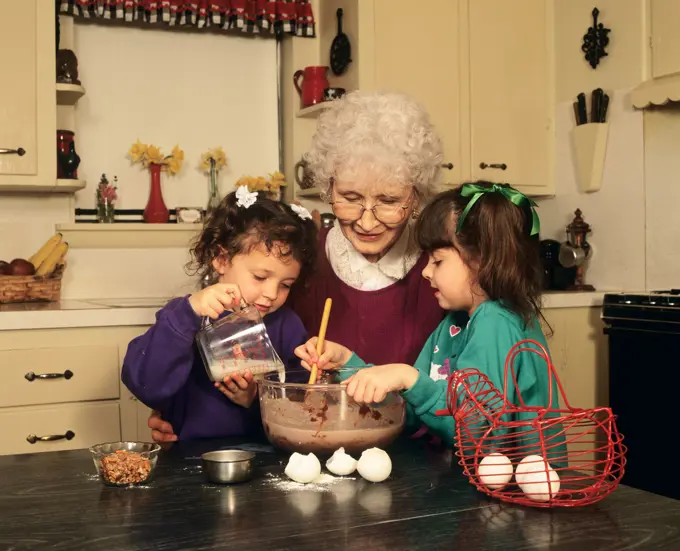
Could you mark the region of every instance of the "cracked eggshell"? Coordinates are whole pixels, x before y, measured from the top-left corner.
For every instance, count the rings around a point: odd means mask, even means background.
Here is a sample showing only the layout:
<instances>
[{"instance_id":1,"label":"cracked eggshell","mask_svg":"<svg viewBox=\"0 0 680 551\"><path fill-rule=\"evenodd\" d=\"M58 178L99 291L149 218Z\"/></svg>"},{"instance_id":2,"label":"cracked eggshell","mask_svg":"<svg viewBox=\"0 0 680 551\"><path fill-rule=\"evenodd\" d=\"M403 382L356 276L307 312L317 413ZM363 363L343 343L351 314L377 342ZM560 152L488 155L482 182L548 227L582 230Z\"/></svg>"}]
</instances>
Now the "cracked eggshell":
<instances>
[{"instance_id":1,"label":"cracked eggshell","mask_svg":"<svg viewBox=\"0 0 680 551\"><path fill-rule=\"evenodd\" d=\"M384 450L377 448L370 448L363 452L357 464L357 470L363 478L371 482L381 482L388 478L391 472L392 464L390 457Z\"/></svg>"},{"instance_id":2,"label":"cracked eggshell","mask_svg":"<svg viewBox=\"0 0 680 551\"><path fill-rule=\"evenodd\" d=\"M326 463L326 468L332 473L338 476L346 476L351 474L357 469L357 460L356 460L348 454L346 454L343 447L341 447L335 451Z\"/></svg>"},{"instance_id":3,"label":"cracked eggshell","mask_svg":"<svg viewBox=\"0 0 680 551\"><path fill-rule=\"evenodd\" d=\"M294 452L291 456L285 469L285 474L294 481L299 483L306 484L312 482L320 476L321 472L321 465L317 457L312 453L305 455Z\"/></svg>"}]
</instances>

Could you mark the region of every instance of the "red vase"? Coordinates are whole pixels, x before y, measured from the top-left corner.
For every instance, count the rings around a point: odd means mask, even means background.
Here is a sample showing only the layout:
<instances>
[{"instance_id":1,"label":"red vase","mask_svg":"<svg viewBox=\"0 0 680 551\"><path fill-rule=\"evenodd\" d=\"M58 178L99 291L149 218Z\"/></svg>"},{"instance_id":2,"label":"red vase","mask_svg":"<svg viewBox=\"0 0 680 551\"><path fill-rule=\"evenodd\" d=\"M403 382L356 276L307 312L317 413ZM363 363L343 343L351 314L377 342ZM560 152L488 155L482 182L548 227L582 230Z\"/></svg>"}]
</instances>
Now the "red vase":
<instances>
[{"instance_id":1,"label":"red vase","mask_svg":"<svg viewBox=\"0 0 680 551\"><path fill-rule=\"evenodd\" d=\"M147 223L167 223L169 219L169 211L164 202L162 194L161 183L161 165L153 163L149 165L150 179L150 190L148 202L144 210L144 221Z\"/></svg>"}]
</instances>

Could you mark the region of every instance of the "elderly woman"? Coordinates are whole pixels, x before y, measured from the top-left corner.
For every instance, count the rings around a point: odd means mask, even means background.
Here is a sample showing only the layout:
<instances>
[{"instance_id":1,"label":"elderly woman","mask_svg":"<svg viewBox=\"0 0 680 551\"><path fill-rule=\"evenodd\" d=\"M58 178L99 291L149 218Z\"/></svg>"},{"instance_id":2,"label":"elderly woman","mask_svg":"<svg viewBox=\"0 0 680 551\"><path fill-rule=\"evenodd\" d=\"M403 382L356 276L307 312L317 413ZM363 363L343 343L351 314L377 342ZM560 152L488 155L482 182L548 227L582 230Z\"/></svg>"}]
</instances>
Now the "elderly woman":
<instances>
[{"instance_id":1,"label":"elderly woman","mask_svg":"<svg viewBox=\"0 0 680 551\"><path fill-rule=\"evenodd\" d=\"M442 314L428 282L420 276L428 260L414 244L411 229L421 206L435 191L435 184L442 162L442 149L440 141L422 108L403 95L355 92L336 102L319 118L319 125L306 159L315 184L330 203L337 220L333 228L321 234L322 253L316 274L304 289L296 289L290 304L301 318L310 334L317 334L325 298L333 298L333 307L327 331L327 338L344 344L377 364L414 361L428 336L441 320Z\"/></svg>"},{"instance_id":2,"label":"elderly woman","mask_svg":"<svg viewBox=\"0 0 680 551\"><path fill-rule=\"evenodd\" d=\"M329 340L340 342L373 364L404 363L413 364L428 337L441 321L443 315L428 281L420 276L427 263L427 256L417 248L412 237L412 227L421 207L433 194L442 162L442 146L426 113L419 105L403 95L354 92L335 102L320 116L317 130L306 158L315 183L330 204L337 219L334 227L320 234L320 259L316 274L307 280L305 286L292 290L289 304L301 318L308 332L315 335L318 331L325 299L333 298L333 306L326 335ZM175 439L171 426L154 413L148 421L155 441L170 441Z\"/></svg>"}]
</instances>

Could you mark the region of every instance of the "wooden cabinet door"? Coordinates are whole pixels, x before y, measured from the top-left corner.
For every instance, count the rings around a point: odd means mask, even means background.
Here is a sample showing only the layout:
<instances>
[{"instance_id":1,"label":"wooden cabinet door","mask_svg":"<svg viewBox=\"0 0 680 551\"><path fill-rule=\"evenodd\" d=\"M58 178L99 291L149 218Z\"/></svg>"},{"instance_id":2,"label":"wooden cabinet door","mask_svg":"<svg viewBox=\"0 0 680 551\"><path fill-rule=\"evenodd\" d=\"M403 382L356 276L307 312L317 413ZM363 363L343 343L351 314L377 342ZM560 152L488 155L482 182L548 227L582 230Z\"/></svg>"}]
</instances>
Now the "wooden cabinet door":
<instances>
[{"instance_id":1,"label":"wooden cabinet door","mask_svg":"<svg viewBox=\"0 0 680 551\"><path fill-rule=\"evenodd\" d=\"M0 49L3 59L0 86L0 149L7 150L23 149L26 154L0 153L0 189L8 190L50 186L56 185L56 134L55 3L51 0L0 0Z\"/></svg>"},{"instance_id":2,"label":"wooden cabinet door","mask_svg":"<svg viewBox=\"0 0 680 551\"><path fill-rule=\"evenodd\" d=\"M653 78L680 72L680 3L676 0L651 0L652 50L652 68Z\"/></svg>"},{"instance_id":3,"label":"wooden cabinet door","mask_svg":"<svg viewBox=\"0 0 680 551\"><path fill-rule=\"evenodd\" d=\"M553 111L552 40L550 3L546 0L469 0L471 154L472 178L502 183L506 182L531 194L551 194L553 189Z\"/></svg>"},{"instance_id":4,"label":"wooden cabinet door","mask_svg":"<svg viewBox=\"0 0 680 551\"><path fill-rule=\"evenodd\" d=\"M440 179L442 184L459 183L461 178L461 144L460 103L459 0L429 0L421 4L415 3L411 0L374 0L374 47L375 89L380 90L401 92L409 95L424 105L443 142L445 164L452 163L453 169L443 169Z\"/></svg>"}]
</instances>

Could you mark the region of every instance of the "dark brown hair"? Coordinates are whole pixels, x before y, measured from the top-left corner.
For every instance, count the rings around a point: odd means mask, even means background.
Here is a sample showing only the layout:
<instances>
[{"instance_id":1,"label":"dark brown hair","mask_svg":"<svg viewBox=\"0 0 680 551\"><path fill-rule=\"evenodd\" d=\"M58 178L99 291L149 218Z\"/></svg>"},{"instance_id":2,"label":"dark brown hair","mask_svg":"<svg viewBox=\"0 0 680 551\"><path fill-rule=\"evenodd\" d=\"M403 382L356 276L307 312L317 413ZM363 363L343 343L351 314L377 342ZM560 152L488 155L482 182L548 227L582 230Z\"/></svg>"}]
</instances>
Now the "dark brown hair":
<instances>
[{"instance_id":1,"label":"dark brown hair","mask_svg":"<svg viewBox=\"0 0 680 551\"><path fill-rule=\"evenodd\" d=\"M259 191L256 201L247 208L238 205L235 191L225 197L218 206L206 218L202 231L194 242L190 252L192 258L186 267L188 272L194 275L198 273L202 277L213 274L212 261L219 256L225 256L229 260L239 254L246 254L262 243L269 252L281 257L291 257L300 263L301 268L299 280L304 280L315 268L317 249L317 228L312 219L303 219L288 205L269 198Z\"/></svg>"},{"instance_id":2,"label":"dark brown hair","mask_svg":"<svg viewBox=\"0 0 680 551\"><path fill-rule=\"evenodd\" d=\"M500 301L509 309L521 317L526 324L540 317L540 298L542 287L542 273L539 252L538 236L531 236L532 214L530 207L518 207L500 192L487 192L480 197L467 214L458 234L456 228L460 217L471 199L461 194L462 185L455 189L441 193L434 198L421 214L416 225L416 239L420 247L428 253L441 248L453 248L458 251L462 259L475 275L475 280L490 300ZM489 187L493 186L491 182L477 181L476 186Z\"/></svg>"}]
</instances>

